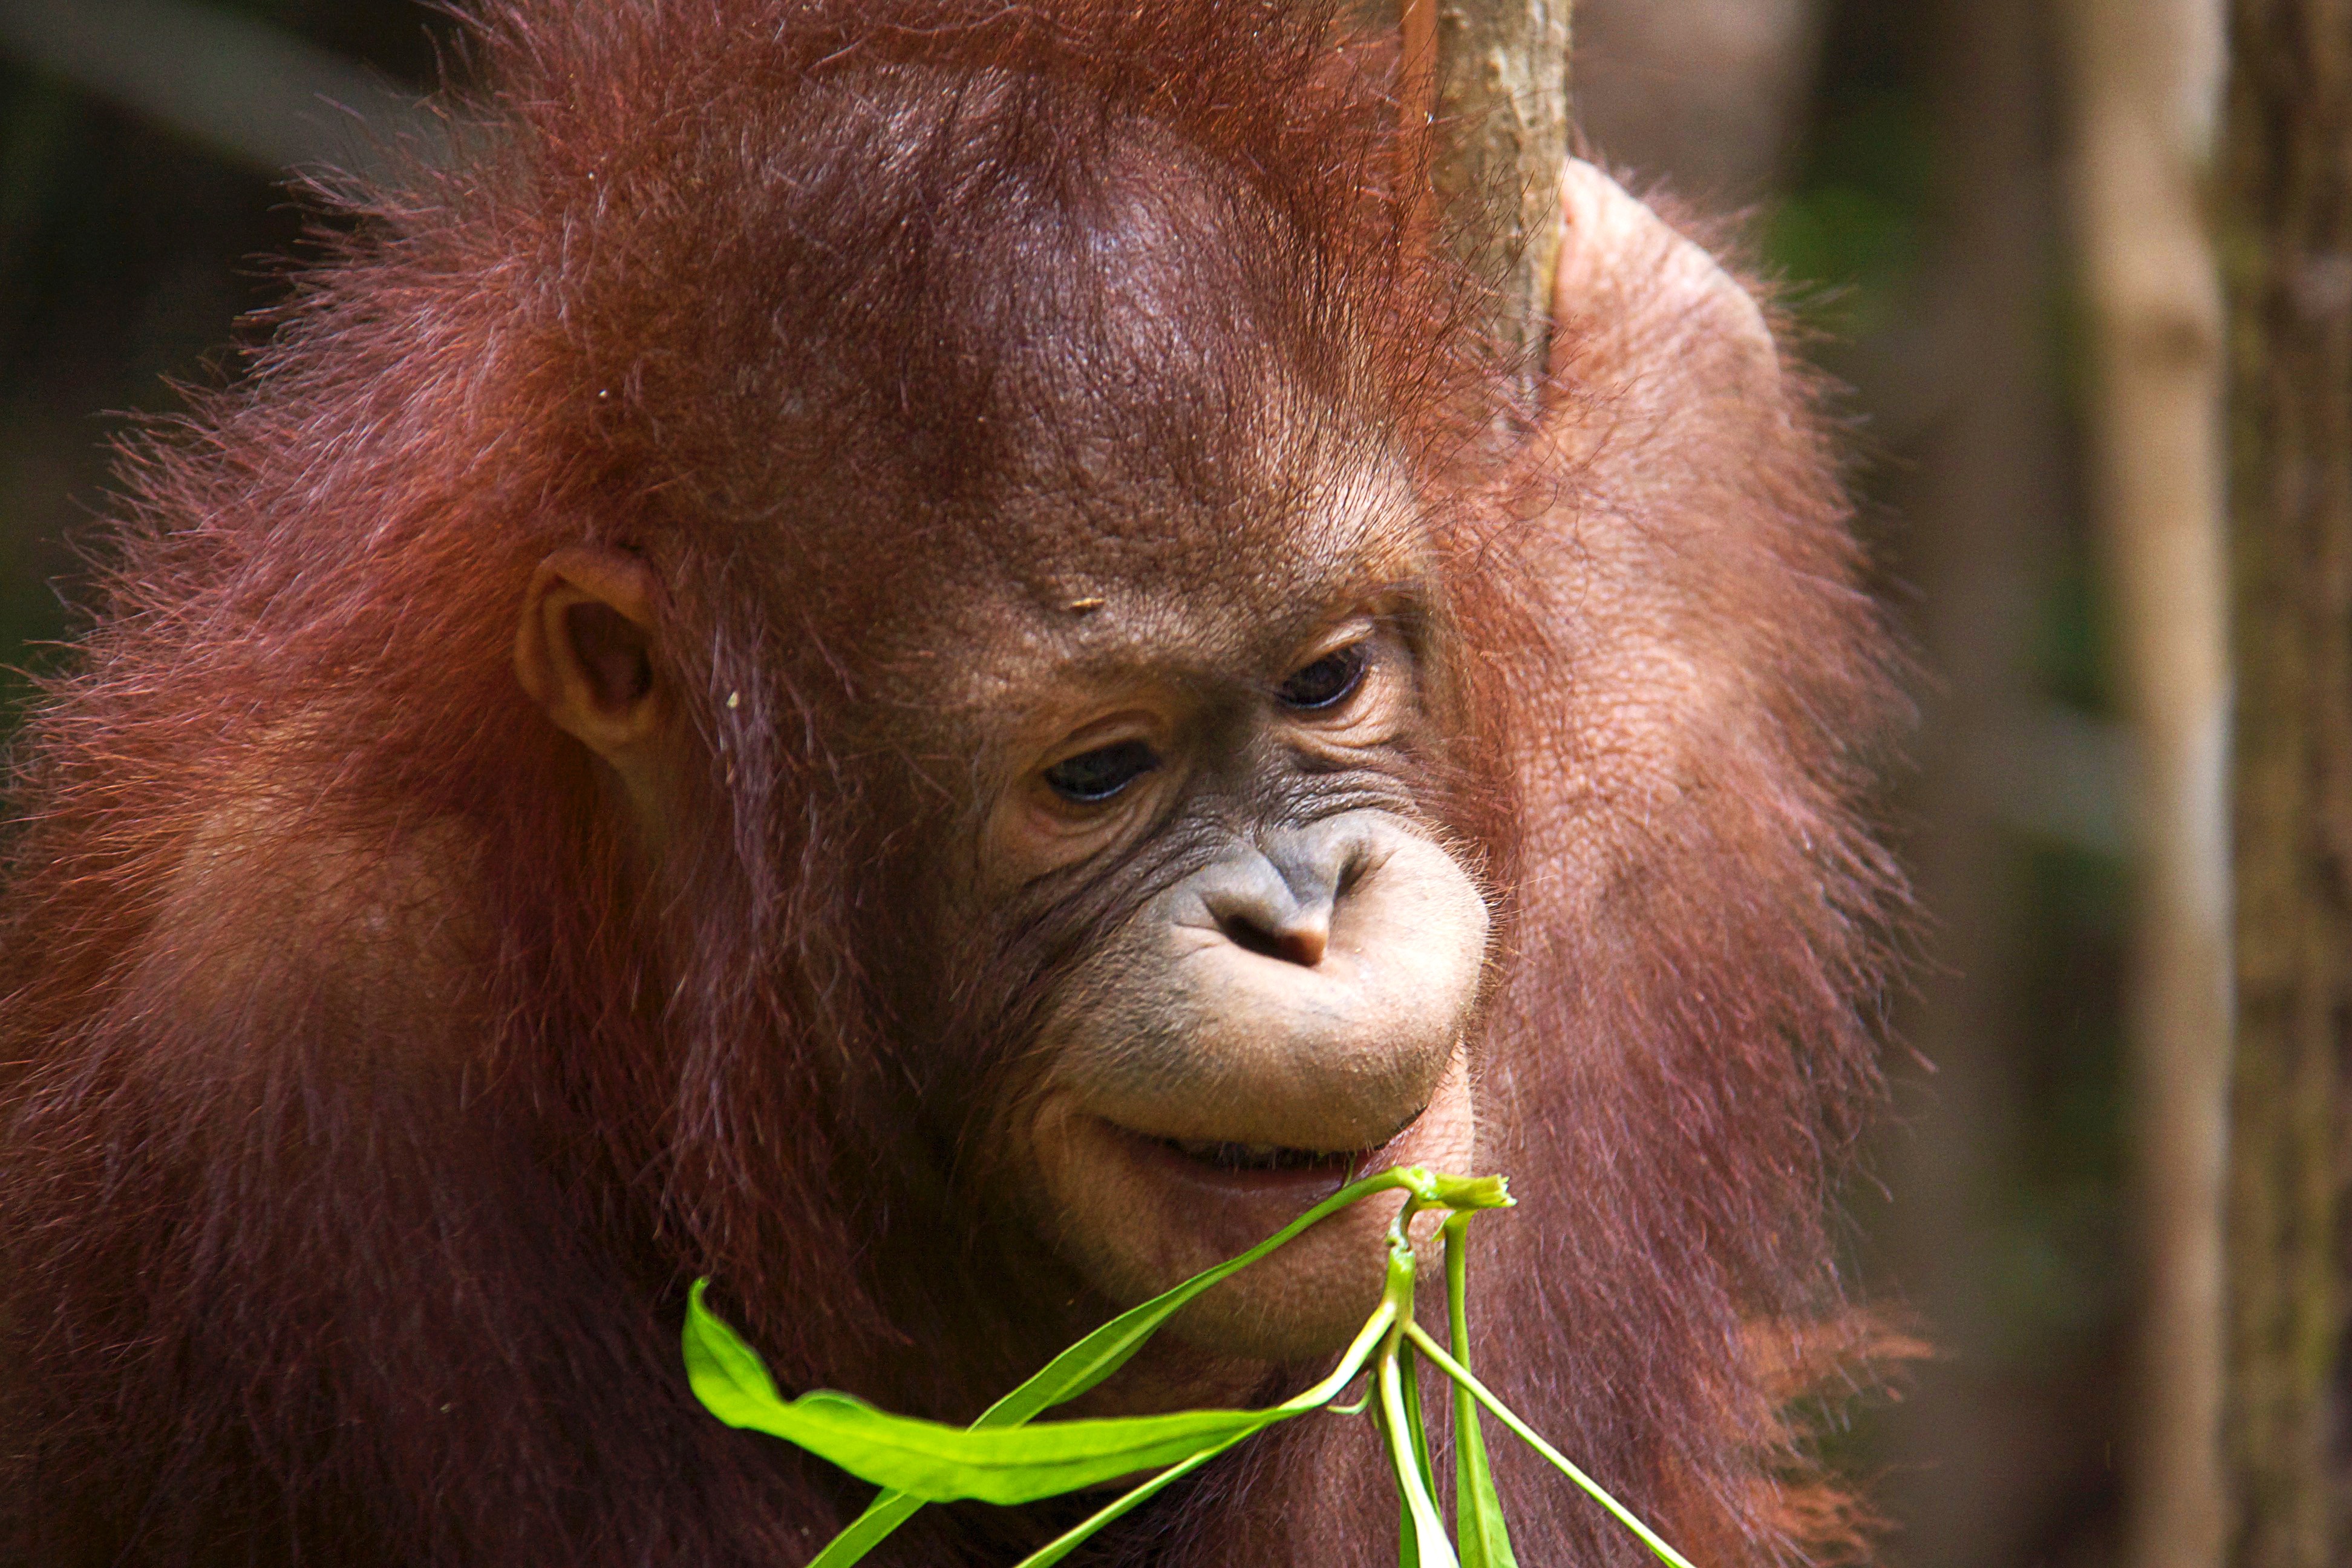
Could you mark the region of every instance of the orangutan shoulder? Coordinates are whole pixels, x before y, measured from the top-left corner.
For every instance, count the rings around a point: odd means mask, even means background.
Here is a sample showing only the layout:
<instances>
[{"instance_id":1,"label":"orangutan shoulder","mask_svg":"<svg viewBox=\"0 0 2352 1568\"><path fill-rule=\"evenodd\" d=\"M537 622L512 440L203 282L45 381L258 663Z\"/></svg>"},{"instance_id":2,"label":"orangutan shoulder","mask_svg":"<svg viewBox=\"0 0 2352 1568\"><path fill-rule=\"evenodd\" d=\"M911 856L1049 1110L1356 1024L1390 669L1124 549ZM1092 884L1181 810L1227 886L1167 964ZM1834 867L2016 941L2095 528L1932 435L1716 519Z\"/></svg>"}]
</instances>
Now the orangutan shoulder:
<instances>
[{"instance_id":1,"label":"orangutan shoulder","mask_svg":"<svg viewBox=\"0 0 2352 1568\"><path fill-rule=\"evenodd\" d=\"M451 819L374 821L270 788L255 788L226 801L195 826L159 892L145 957L146 982L176 992L175 1008L248 1015L260 1021L294 1008L345 1028L413 1027L454 1006L479 952L480 923L472 888L478 876L480 846L473 831Z\"/></svg>"}]
</instances>

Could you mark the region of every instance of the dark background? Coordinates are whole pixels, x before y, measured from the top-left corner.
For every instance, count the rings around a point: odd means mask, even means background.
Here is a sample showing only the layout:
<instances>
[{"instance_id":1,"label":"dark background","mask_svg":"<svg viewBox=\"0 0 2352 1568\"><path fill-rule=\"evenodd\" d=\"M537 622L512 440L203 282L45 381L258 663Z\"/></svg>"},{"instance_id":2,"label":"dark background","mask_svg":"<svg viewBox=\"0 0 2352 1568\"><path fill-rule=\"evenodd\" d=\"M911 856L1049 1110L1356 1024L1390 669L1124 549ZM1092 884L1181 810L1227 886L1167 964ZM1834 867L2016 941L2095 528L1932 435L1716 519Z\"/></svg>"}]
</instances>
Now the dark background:
<instances>
[{"instance_id":1,"label":"dark background","mask_svg":"<svg viewBox=\"0 0 2352 1568\"><path fill-rule=\"evenodd\" d=\"M2128 1302L2120 1192L2119 1020L2126 933L2120 758L2079 477L2084 350L2063 236L2053 40L2038 6L2012 0L1584 0L1576 7L1578 98L1599 152L1707 205L1745 210L1756 263L1783 283L1820 360L1848 384L1859 487L1885 592L1923 657L1918 764L1896 807L1933 925L1918 989L1904 1005L1898 1053L1898 1113L1853 1196L1853 1268L1872 1293L1908 1306L1940 1349L1901 1402L1827 1417L1831 1445L1866 1474L1896 1528L1890 1555L1911 1568L2104 1563L2117 1560L2116 1421ZM107 443L128 412L171 409L173 382L206 384L236 371L240 315L273 302L310 216L268 171L130 91L93 92L7 46L11 15L65 14L78 0L0 3L0 732L72 623L77 539L106 508ZM419 90L434 78L447 24L412 0L206 0ZM145 67L175 67L160 41Z\"/></svg>"}]
</instances>

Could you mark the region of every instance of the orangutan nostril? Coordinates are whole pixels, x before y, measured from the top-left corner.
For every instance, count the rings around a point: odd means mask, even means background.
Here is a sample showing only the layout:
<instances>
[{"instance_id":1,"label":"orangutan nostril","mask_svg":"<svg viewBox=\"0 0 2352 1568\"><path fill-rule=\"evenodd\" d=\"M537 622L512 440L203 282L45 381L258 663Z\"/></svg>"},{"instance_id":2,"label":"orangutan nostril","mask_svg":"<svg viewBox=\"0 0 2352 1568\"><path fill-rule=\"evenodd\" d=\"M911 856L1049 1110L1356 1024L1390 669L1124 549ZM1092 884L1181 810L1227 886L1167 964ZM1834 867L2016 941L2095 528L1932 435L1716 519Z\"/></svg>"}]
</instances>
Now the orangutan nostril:
<instances>
[{"instance_id":1,"label":"orangutan nostril","mask_svg":"<svg viewBox=\"0 0 2352 1568\"><path fill-rule=\"evenodd\" d=\"M1328 948L1328 924L1318 918L1282 923L1262 922L1244 915L1227 915L1219 920L1220 930L1234 944L1254 953L1311 968L1320 963Z\"/></svg>"}]
</instances>

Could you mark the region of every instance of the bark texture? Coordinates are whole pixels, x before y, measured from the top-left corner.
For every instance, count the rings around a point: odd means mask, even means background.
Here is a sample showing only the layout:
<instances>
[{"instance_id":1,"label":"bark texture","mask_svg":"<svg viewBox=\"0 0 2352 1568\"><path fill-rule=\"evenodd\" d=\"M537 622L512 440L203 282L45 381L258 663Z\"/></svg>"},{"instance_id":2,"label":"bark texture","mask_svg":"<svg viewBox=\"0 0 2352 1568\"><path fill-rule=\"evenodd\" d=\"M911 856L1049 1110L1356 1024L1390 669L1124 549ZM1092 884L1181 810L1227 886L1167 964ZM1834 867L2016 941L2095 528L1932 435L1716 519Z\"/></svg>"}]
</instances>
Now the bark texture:
<instances>
[{"instance_id":1,"label":"bark texture","mask_svg":"<svg viewBox=\"0 0 2352 1568\"><path fill-rule=\"evenodd\" d=\"M2129 1010L2132 1178L2138 1226L2140 1331L2126 1430L2126 1559L2137 1568L2211 1568L2221 1561L2225 1516L2220 1456L2222 1385L2222 1231L2231 995L2228 840L2224 788L2228 725L2221 425L2221 311L2202 190L2221 68L2220 0L2074 0L2071 6L2080 241L2094 333L2093 482L2116 617L2121 683L2138 754L2134 962Z\"/></svg>"},{"instance_id":2,"label":"bark texture","mask_svg":"<svg viewBox=\"0 0 2352 1568\"><path fill-rule=\"evenodd\" d=\"M1570 0L1403 0L1402 15L1409 81L1421 80L1421 100L1440 121L1439 147L1431 170L1442 237L1498 288L1493 331L1504 353L1520 365L1522 383L1531 389L1547 360L1549 321L1559 243L1559 183L1567 149Z\"/></svg>"},{"instance_id":3,"label":"bark texture","mask_svg":"<svg viewBox=\"0 0 2352 1568\"><path fill-rule=\"evenodd\" d=\"M2239 233L2233 277L2240 700L2236 761L2239 1026L2233 1112L2231 1462L2237 1498L2230 1561L2245 1568L2328 1568L2352 1559L2352 1486L2346 1454L2347 1205L2347 1049L2352 1049L2352 6L2340 0L2240 0L2234 13L2231 174Z\"/></svg>"}]
</instances>

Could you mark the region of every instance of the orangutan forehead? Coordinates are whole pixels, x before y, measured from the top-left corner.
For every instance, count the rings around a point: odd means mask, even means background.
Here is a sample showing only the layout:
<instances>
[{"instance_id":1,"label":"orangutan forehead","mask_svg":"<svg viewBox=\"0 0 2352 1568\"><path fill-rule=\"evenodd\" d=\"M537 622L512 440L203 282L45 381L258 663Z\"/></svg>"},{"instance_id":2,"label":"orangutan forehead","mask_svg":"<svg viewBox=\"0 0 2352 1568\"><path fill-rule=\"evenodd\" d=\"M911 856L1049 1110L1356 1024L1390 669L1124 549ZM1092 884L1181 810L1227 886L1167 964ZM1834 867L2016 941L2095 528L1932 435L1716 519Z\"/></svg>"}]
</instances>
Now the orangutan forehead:
<instances>
[{"instance_id":1,"label":"orangutan forehead","mask_svg":"<svg viewBox=\"0 0 2352 1568\"><path fill-rule=\"evenodd\" d=\"M1252 626L1316 616L1381 585L1416 578L1424 571L1423 535L1414 497L1396 465L1360 460L1318 471L1286 470L1238 497L1160 494L1138 488L1132 515L1105 518L1090 495L1041 498L1034 516L1006 520L1025 537L1003 557L1003 576L1011 594L1043 616L1066 617L1072 605L1088 613L1079 618L1110 618L1163 600L1216 610ZM1093 617L1091 607L1099 604L1110 617Z\"/></svg>"},{"instance_id":2,"label":"orangutan forehead","mask_svg":"<svg viewBox=\"0 0 2352 1568\"><path fill-rule=\"evenodd\" d=\"M940 382L914 395L934 397L990 430L999 485L1066 493L1166 491L1223 508L1337 467L1331 448L1365 444L1357 426L1370 415L1369 381L1347 310L1309 280L1316 268L1295 232L1235 180L1174 148L1141 141L1113 145L1084 179L1005 205L973 245L973 259L931 295L956 304L938 321L946 346Z\"/></svg>"},{"instance_id":3,"label":"orangutan forehead","mask_svg":"<svg viewBox=\"0 0 2352 1568\"><path fill-rule=\"evenodd\" d=\"M1005 228L984 299L961 319L960 362L992 363L977 416L999 434L992 490L982 499L982 524L1020 542L1023 555L1081 575L1181 566L1191 582L1213 581L1244 563L1250 574L1288 577L1360 551L1410 514L1406 482L1380 424L1344 310L1301 296L1295 237L1250 195L1169 149L1155 146L1110 159L1099 180L1063 206Z\"/></svg>"},{"instance_id":4,"label":"orangutan forehead","mask_svg":"<svg viewBox=\"0 0 2352 1568\"><path fill-rule=\"evenodd\" d=\"M1102 536L1167 543L1169 530L1221 552L1281 519L1316 511L1315 492L1393 424L1363 329L1376 267L1273 205L1243 171L1146 121L1112 114L1070 122L1048 156L1022 156L990 102L1046 91L1007 74L889 68L804 93L810 119L793 179L697 178L698 199L731 207L725 232L750 248L698 261L697 274L663 287L649 315L646 282L621 265L626 235L583 247L595 264L565 342L589 345L578 385L628 388L615 458L642 489L673 496L699 514L782 530L816 554L929 552L940 532L967 535L981 552ZM599 199L581 221L619 225L660 203ZM595 344L637 342L627 363L595 362Z\"/></svg>"},{"instance_id":5,"label":"orangutan forehead","mask_svg":"<svg viewBox=\"0 0 2352 1568\"><path fill-rule=\"evenodd\" d=\"M1007 520L992 558L977 563L950 613L908 625L903 643L933 702L973 712L1003 711L1013 696L1025 701L1058 682L1097 689L1129 681L1219 684L1272 677L1306 642L1354 614L1421 614L1441 596L1413 493L1394 464L1366 463L1329 475L1317 489L1248 515L1167 514L1129 519L1118 529L1090 530L1076 521L1076 504L1066 498L1042 504L1032 517ZM974 647L992 650L984 662L957 653Z\"/></svg>"},{"instance_id":6,"label":"orangutan forehead","mask_svg":"<svg viewBox=\"0 0 2352 1568\"><path fill-rule=\"evenodd\" d=\"M1258 635L1417 570L1420 529L1411 477L1366 388L1344 309L1301 288L1309 266L1285 224L1233 179L1139 130L1055 188L1003 201L974 240L972 261L928 294L941 344L935 378L909 386L889 431L921 437L899 449L986 453L986 463L927 462L903 470L911 485L901 521L911 552L947 556L939 580L992 587L981 600L992 618L1035 619L1049 641L1099 640L1119 626L1183 634L1189 647L1228 641L1217 626Z\"/></svg>"}]
</instances>

